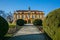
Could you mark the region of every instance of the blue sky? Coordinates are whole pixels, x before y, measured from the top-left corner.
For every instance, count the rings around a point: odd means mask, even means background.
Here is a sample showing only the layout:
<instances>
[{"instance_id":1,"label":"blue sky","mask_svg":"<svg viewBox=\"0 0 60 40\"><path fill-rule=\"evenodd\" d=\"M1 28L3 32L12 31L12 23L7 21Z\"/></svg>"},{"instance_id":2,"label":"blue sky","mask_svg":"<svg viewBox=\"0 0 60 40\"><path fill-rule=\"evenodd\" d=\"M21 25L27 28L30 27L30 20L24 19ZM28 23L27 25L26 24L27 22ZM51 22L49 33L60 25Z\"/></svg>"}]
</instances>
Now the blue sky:
<instances>
[{"instance_id":1,"label":"blue sky","mask_svg":"<svg viewBox=\"0 0 60 40\"><path fill-rule=\"evenodd\" d=\"M0 10L2 10L8 13L8 12L12 11L10 12L14 12L16 10L28 10L29 5L31 8L31 10L35 10L44 11L45 15L46 15L51 11L55 9L60 8L60 0L0 0Z\"/></svg>"}]
</instances>

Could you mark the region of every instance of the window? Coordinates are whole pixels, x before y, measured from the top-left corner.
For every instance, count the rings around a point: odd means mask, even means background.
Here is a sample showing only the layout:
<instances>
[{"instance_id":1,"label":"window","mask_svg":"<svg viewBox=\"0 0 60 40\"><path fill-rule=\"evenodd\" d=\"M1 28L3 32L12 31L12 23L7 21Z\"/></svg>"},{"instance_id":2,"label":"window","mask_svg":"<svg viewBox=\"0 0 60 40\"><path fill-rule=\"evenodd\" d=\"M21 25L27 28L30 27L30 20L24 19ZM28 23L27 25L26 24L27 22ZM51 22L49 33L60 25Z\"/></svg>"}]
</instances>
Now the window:
<instances>
[{"instance_id":1,"label":"window","mask_svg":"<svg viewBox=\"0 0 60 40\"><path fill-rule=\"evenodd\" d=\"M17 19L21 18L20 17L20 15L17 15Z\"/></svg>"},{"instance_id":2,"label":"window","mask_svg":"<svg viewBox=\"0 0 60 40\"><path fill-rule=\"evenodd\" d=\"M35 18L35 15L32 15L32 18Z\"/></svg>"}]
</instances>

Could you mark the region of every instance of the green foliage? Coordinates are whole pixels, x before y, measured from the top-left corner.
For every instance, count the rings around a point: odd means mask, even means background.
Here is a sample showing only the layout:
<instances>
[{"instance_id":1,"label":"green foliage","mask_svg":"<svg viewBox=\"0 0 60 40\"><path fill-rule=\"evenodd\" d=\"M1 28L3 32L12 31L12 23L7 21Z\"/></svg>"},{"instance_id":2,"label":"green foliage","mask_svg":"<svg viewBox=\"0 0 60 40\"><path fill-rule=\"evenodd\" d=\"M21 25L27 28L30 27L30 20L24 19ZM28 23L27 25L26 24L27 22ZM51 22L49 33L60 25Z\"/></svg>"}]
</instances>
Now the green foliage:
<instances>
[{"instance_id":1,"label":"green foliage","mask_svg":"<svg viewBox=\"0 0 60 40\"><path fill-rule=\"evenodd\" d=\"M15 28L16 26L16 24L9 24L9 28Z\"/></svg>"},{"instance_id":2,"label":"green foliage","mask_svg":"<svg viewBox=\"0 0 60 40\"><path fill-rule=\"evenodd\" d=\"M18 19L16 22L17 25L22 26L24 25L24 20L22 19Z\"/></svg>"},{"instance_id":3,"label":"green foliage","mask_svg":"<svg viewBox=\"0 0 60 40\"><path fill-rule=\"evenodd\" d=\"M36 19L33 21L33 25L38 26L42 26L42 20L38 19Z\"/></svg>"},{"instance_id":4,"label":"green foliage","mask_svg":"<svg viewBox=\"0 0 60 40\"><path fill-rule=\"evenodd\" d=\"M43 24L43 28L48 35L54 40L60 40L59 36L60 38L60 30L59 32L60 28L59 30L60 26L60 8L58 9L57 9L49 13L44 20ZM57 31L57 29L58 29L58 30Z\"/></svg>"},{"instance_id":5,"label":"green foliage","mask_svg":"<svg viewBox=\"0 0 60 40\"><path fill-rule=\"evenodd\" d=\"M2 37L8 32L9 26L6 20L0 16L0 37Z\"/></svg>"}]
</instances>

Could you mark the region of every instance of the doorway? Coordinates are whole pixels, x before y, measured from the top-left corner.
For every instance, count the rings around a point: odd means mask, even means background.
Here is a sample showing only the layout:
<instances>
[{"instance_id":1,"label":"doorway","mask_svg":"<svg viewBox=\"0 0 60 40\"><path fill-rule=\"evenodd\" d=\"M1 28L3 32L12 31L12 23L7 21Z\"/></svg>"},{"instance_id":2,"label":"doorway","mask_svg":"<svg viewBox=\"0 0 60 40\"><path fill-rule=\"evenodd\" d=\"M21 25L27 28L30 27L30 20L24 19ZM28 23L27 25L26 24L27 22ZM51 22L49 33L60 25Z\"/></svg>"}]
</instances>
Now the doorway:
<instances>
[{"instance_id":1,"label":"doorway","mask_svg":"<svg viewBox=\"0 0 60 40\"><path fill-rule=\"evenodd\" d=\"M32 20L28 19L28 23L31 23L31 21Z\"/></svg>"}]
</instances>

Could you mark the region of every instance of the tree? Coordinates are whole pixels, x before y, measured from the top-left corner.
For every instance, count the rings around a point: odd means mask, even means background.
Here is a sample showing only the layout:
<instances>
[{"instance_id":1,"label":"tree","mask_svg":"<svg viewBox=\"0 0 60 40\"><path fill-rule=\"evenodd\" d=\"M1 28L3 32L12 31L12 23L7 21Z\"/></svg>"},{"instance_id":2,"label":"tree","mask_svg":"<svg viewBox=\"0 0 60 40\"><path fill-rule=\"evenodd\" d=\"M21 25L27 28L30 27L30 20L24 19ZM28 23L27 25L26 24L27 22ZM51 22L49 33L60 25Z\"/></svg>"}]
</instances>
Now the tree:
<instances>
[{"instance_id":1,"label":"tree","mask_svg":"<svg viewBox=\"0 0 60 40\"><path fill-rule=\"evenodd\" d=\"M10 23L14 22L13 21L13 17L11 12L10 11L8 15L7 13L7 21Z\"/></svg>"},{"instance_id":2,"label":"tree","mask_svg":"<svg viewBox=\"0 0 60 40\"><path fill-rule=\"evenodd\" d=\"M0 10L0 16L1 16L6 19L6 15L4 11Z\"/></svg>"}]
</instances>

